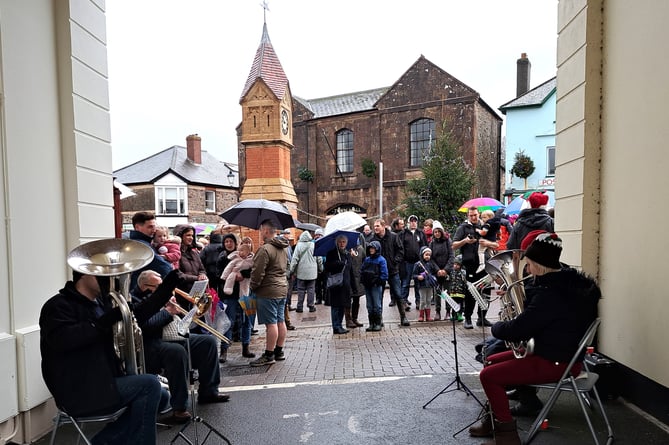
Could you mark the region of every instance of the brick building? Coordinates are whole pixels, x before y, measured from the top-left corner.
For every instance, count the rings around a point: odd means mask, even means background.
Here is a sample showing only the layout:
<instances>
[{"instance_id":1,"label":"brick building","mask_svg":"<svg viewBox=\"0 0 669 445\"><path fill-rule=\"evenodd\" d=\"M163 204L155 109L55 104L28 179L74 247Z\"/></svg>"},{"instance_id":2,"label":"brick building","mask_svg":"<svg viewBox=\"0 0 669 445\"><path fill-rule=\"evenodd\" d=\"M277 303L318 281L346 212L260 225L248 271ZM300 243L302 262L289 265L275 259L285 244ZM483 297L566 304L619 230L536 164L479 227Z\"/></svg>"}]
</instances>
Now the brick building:
<instances>
[{"instance_id":1,"label":"brick building","mask_svg":"<svg viewBox=\"0 0 669 445\"><path fill-rule=\"evenodd\" d=\"M218 215L238 201L238 186L237 165L220 161L201 149L201 138L197 135L189 135L186 139L186 147L174 146L113 172L118 181L131 188L135 195L125 198L122 202L122 220L125 230L130 228L132 215L138 211L147 211L155 213L158 224L171 228L178 224L189 223L217 223L221 220Z\"/></svg>"},{"instance_id":2,"label":"brick building","mask_svg":"<svg viewBox=\"0 0 669 445\"><path fill-rule=\"evenodd\" d=\"M442 124L446 123L461 146L466 161L477 170L478 188L473 194L499 198L503 176L501 158L501 117L483 101L477 92L421 56L391 87L310 100L293 97L293 143L291 169L291 177L298 200L298 219L322 224L326 216L345 210L354 210L369 218L378 215L379 178L378 163L383 162L383 208L386 220L391 217L394 209L401 203L407 180L422 174L421 168L423 157L431 143L440 136ZM364 175L363 164L376 166L376 172ZM305 179L313 172L313 181L300 179L300 170Z\"/></svg>"}]
</instances>

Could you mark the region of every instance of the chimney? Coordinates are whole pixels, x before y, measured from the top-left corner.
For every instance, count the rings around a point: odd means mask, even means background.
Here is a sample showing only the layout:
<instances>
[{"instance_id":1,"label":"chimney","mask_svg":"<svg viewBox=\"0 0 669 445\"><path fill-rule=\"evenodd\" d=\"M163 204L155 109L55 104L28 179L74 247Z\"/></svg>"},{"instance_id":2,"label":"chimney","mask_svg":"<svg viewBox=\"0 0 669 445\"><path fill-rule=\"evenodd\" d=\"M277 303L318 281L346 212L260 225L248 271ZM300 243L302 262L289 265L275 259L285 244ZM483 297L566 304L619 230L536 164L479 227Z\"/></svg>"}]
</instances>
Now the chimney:
<instances>
[{"instance_id":1,"label":"chimney","mask_svg":"<svg viewBox=\"0 0 669 445\"><path fill-rule=\"evenodd\" d=\"M522 53L521 58L517 60L517 79L516 98L524 94L530 90L530 76L531 64L528 58L526 53Z\"/></svg>"},{"instance_id":2,"label":"chimney","mask_svg":"<svg viewBox=\"0 0 669 445\"><path fill-rule=\"evenodd\" d=\"M201 163L201 138L196 134L192 134L186 137L187 147L187 158L195 164L200 165Z\"/></svg>"}]
</instances>

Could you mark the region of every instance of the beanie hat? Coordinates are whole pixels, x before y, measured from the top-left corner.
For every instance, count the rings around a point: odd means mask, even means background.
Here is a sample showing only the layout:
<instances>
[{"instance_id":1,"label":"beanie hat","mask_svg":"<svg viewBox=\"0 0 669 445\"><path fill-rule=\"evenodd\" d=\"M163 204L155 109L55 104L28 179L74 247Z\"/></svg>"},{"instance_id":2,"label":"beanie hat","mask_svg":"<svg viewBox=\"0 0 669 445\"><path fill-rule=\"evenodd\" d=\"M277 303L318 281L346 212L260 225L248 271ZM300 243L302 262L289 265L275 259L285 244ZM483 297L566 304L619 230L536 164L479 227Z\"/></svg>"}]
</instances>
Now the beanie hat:
<instances>
[{"instance_id":1,"label":"beanie hat","mask_svg":"<svg viewBox=\"0 0 669 445\"><path fill-rule=\"evenodd\" d=\"M324 233L324 230L321 228L317 229L316 229L314 233L316 235L321 235L321 237Z\"/></svg>"},{"instance_id":2,"label":"beanie hat","mask_svg":"<svg viewBox=\"0 0 669 445\"><path fill-rule=\"evenodd\" d=\"M435 220L433 223L432 228L433 232L436 230L441 230L443 233L444 231L442 224L439 221Z\"/></svg>"},{"instance_id":3,"label":"beanie hat","mask_svg":"<svg viewBox=\"0 0 669 445\"><path fill-rule=\"evenodd\" d=\"M545 230L539 229L538 230L534 230L530 232L525 236L521 242L520 248L521 250L525 250L529 247L539 234L544 233L549 233Z\"/></svg>"},{"instance_id":4,"label":"beanie hat","mask_svg":"<svg viewBox=\"0 0 669 445\"><path fill-rule=\"evenodd\" d=\"M462 264L462 256L460 255L456 255L454 259L454 263L461 264Z\"/></svg>"},{"instance_id":5,"label":"beanie hat","mask_svg":"<svg viewBox=\"0 0 669 445\"><path fill-rule=\"evenodd\" d=\"M420 254L420 258L422 259L424 254L426 251L432 253L432 250L428 247L426 246L422 246L419 252Z\"/></svg>"},{"instance_id":6,"label":"beanie hat","mask_svg":"<svg viewBox=\"0 0 669 445\"><path fill-rule=\"evenodd\" d=\"M539 233L530 245L525 252L525 256L535 262L543 266L553 269L560 269L561 265L559 260L562 249L562 242L556 233L547 233Z\"/></svg>"},{"instance_id":7,"label":"beanie hat","mask_svg":"<svg viewBox=\"0 0 669 445\"><path fill-rule=\"evenodd\" d=\"M415 215L410 215L408 219L408 221L416 220L414 221L418 222L418 217Z\"/></svg>"},{"instance_id":8,"label":"beanie hat","mask_svg":"<svg viewBox=\"0 0 669 445\"><path fill-rule=\"evenodd\" d=\"M528 200L532 209L539 208L548 204L549 199L547 195L541 192L534 192L529 196Z\"/></svg>"}]
</instances>

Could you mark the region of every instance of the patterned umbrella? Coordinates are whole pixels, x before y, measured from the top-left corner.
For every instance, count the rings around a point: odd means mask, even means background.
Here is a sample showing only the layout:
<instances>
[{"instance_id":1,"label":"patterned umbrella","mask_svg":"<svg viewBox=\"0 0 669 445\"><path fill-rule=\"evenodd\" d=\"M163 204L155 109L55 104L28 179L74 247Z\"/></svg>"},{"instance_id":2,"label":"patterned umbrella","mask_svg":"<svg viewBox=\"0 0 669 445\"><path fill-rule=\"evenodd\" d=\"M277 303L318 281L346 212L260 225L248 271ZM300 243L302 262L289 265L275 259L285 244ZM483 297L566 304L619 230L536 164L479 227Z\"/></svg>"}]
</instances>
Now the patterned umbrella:
<instances>
[{"instance_id":1,"label":"patterned umbrella","mask_svg":"<svg viewBox=\"0 0 669 445\"><path fill-rule=\"evenodd\" d=\"M555 200L553 191L532 190L518 196L511 201L506 207L504 211L505 215L512 215L519 214L521 211L530 207L529 201L527 200L533 192L540 192L544 193L549 196L548 207L550 208L554 206L554 202Z\"/></svg>"},{"instance_id":2,"label":"patterned umbrella","mask_svg":"<svg viewBox=\"0 0 669 445\"><path fill-rule=\"evenodd\" d=\"M490 210L496 210L505 206L501 202L493 198L485 197L480 197L478 198L473 198L466 202L459 208L458 212L467 212L469 207L478 207L479 211Z\"/></svg>"}]
</instances>

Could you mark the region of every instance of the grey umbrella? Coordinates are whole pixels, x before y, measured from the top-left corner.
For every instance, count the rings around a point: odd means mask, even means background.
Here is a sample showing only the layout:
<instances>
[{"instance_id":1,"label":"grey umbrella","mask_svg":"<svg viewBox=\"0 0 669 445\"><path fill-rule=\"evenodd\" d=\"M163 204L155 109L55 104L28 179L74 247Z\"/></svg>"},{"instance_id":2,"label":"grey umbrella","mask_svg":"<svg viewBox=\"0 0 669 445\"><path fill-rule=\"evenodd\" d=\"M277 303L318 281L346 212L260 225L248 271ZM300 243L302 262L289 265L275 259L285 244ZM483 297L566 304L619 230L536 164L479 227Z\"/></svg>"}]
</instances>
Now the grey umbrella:
<instances>
[{"instance_id":1,"label":"grey umbrella","mask_svg":"<svg viewBox=\"0 0 669 445\"><path fill-rule=\"evenodd\" d=\"M310 231L314 232L319 229L322 229L322 227L316 224L311 223L301 222L297 221L299 222L296 222L295 227L302 230Z\"/></svg>"},{"instance_id":2,"label":"grey umbrella","mask_svg":"<svg viewBox=\"0 0 669 445\"><path fill-rule=\"evenodd\" d=\"M295 227L293 217L289 212L285 206L278 202L271 201L264 199L246 199L232 206L219 215L223 218L230 224L234 224L254 229L258 229L264 220L271 220L276 228L281 229Z\"/></svg>"}]
</instances>

